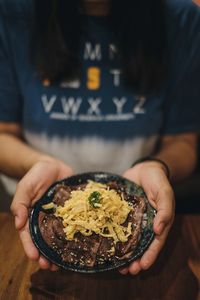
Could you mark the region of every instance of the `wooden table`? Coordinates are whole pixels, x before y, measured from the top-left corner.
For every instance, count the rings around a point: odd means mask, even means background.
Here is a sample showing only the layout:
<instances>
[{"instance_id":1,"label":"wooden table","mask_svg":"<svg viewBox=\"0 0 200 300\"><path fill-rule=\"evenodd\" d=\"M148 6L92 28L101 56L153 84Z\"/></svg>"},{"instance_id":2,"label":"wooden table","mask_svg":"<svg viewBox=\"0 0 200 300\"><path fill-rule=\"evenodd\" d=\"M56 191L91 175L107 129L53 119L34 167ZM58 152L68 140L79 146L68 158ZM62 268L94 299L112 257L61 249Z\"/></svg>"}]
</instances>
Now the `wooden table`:
<instances>
[{"instance_id":1,"label":"wooden table","mask_svg":"<svg viewBox=\"0 0 200 300\"><path fill-rule=\"evenodd\" d=\"M197 299L198 289L198 282L197 277L200 276L200 232L199 228L200 220L200 215L177 215L174 225L167 242L156 263L151 269L136 276L124 276L116 272L110 272L92 275L84 275L71 272L61 271L55 273L48 271L39 270L38 265L29 261L25 256L20 242L17 233L14 228L13 218L9 214L0 213L0 300L27 300L31 299L40 300L50 299L89 300L119 300L123 299L128 300L188 300L193 300Z\"/></svg>"}]
</instances>

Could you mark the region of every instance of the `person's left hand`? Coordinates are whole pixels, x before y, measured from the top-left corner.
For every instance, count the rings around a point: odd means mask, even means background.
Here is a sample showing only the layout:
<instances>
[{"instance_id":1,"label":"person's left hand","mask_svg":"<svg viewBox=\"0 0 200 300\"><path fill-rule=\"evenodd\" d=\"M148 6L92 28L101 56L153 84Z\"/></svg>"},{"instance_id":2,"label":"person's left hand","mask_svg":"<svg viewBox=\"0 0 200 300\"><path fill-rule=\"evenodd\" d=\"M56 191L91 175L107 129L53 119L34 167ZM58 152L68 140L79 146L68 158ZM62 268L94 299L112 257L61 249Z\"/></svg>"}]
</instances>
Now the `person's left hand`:
<instances>
[{"instance_id":1,"label":"person's left hand","mask_svg":"<svg viewBox=\"0 0 200 300\"><path fill-rule=\"evenodd\" d=\"M141 271L149 268L155 261L164 244L167 237L169 231L172 225L174 217L175 206L174 195L172 188L168 180L166 175L166 171L164 167L161 163L153 161L147 161L136 165L132 168L128 169L123 175L125 177L141 186L144 190L150 203L157 211L154 221L153 228L155 233L155 237L153 241L142 257L130 264L129 267L119 270L121 274L125 274L129 273L135 275Z\"/></svg>"}]
</instances>

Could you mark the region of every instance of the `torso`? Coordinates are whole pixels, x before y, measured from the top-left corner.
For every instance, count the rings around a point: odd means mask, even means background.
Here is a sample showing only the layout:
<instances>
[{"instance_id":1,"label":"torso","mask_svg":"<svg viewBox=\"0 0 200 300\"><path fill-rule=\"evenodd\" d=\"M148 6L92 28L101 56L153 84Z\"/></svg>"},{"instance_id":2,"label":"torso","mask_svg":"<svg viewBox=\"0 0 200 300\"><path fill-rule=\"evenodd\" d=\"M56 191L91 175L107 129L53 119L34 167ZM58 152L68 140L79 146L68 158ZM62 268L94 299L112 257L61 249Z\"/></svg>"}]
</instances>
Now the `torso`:
<instances>
[{"instance_id":1,"label":"torso","mask_svg":"<svg viewBox=\"0 0 200 300\"><path fill-rule=\"evenodd\" d=\"M14 54L13 61L16 79L20 90L23 109L22 125L27 143L38 149L62 159L74 168L77 172L102 170L117 173L122 173L139 157L151 154L155 147L163 126L163 116L166 94L164 89L156 95L147 96L136 93L134 89L127 88L124 84L119 60L116 51L115 41L112 35L106 28L106 17L88 17L89 21L88 33L83 40L80 54L82 62L82 79L71 82L63 81L56 85L46 86L47 82L42 82L37 78L37 74L29 62L29 22L20 18L14 19L12 25L15 29L10 34L10 45ZM176 37L177 32L173 32L169 38Z\"/></svg>"}]
</instances>

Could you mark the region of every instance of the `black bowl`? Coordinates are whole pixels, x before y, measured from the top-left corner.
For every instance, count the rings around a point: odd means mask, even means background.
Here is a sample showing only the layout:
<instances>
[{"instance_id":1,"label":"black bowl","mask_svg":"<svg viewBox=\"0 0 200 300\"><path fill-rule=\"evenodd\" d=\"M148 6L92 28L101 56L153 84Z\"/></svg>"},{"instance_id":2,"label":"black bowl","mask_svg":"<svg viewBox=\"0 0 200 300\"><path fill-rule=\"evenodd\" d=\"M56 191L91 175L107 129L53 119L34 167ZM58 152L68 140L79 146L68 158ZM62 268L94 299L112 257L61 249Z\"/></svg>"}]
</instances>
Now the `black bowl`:
<instances>
[{"instance_id":1,"label":"black bowl","mask_svg":"<svg viewBox=\"0 0 200 300\"><path fill-rule=\"evenodd\" d=\"M34 243L38 249L40 253L50 261L60 267L66 270L70 270L83 273L94 273L98 272L111 270L124 267L141 256L145 251L148 247L152 241L154 237L153 226L153 222L156 212L154 208L150 205L144 192L142 188L136 184L118 175L114 174L101 172L97 172L93 173L89 172L69 177L53 184L47 191L40 200L35 203L30 214L29 223L31 236ZM111 181L115 181L121 185L123 185L127 194L133 194L139 196L143 196L147 204L147 210L143 218L141 234L137 245L131 256L127 260L111 262L96 266L92 268L74 265L63 262L60 256L46 244L41 235L38 222L39 213L42 209L42 205L52 202L57 185L63 184L70 186L75 186L82 183L86 183L89 179L98 182L105 183L105 184Z\"/></svg>"}]
</instances>

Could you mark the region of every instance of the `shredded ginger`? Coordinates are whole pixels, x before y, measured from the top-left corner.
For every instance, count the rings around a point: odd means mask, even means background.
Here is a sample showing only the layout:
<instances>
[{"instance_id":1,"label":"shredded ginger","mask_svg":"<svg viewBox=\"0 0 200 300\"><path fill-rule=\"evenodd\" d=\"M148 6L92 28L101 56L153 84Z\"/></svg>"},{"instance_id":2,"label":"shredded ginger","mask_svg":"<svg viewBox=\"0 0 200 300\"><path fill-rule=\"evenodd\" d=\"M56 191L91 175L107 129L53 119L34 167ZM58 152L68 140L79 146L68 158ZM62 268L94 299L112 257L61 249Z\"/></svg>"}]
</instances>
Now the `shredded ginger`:
<instances>
[{"instance_id":1,"label":"shredded ginger","mask_svg":"<svg viewBox=\"0 0 200 300\"><path fill-rule=\"evenodd\" d=\"M104 237L113 238L114 242L126 242L132 231L132 223L128 222L127 226L122 225L126 220L131 210L134 210L129 203L124 200L123 194L119 195L116 190L110 188L105 184L98 183L93 181L89 181L84 190L77 189L71 192L70 198L66 200L64 206L60 206L56 207L55 215L62 218L62 221L67 240L71 240L75 239L75 234L79 232L85 236L89 236L95 233ZM92 205L91 198L94 195L98 196L98 202L96 205Z\"/></svg>"}]
</instances>

